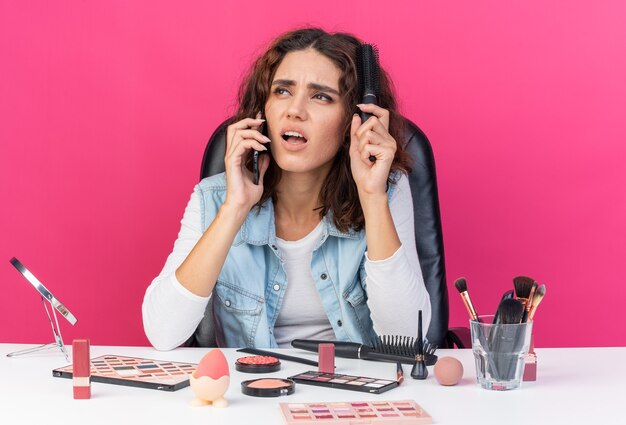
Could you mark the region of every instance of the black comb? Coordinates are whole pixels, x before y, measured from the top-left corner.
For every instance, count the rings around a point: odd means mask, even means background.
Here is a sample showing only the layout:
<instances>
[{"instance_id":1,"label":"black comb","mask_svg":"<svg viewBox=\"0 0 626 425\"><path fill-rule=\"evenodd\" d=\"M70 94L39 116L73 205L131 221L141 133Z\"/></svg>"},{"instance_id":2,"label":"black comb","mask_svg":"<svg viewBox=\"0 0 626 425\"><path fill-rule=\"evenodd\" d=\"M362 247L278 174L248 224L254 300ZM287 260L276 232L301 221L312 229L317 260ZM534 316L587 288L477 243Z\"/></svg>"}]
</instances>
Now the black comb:
<instances>
[{"instance_id":1,"label":"black comb","mask_svg":"<svg viewBox=\"0 0 626 425\"><path fill-rule=\"evenodd\" d=\"M419 354L418 339L406 336L388 335L382 335L384 336L378 337L373 348L376 353L386 354L400 356L407 359L411 359L414 363L415 356ZM436 344L432 344L424 340L423 351L424 358L427 365L434 365L437 360L437 356L434 354L437 348L438 348Z\"/></svg>"}]
</instances>

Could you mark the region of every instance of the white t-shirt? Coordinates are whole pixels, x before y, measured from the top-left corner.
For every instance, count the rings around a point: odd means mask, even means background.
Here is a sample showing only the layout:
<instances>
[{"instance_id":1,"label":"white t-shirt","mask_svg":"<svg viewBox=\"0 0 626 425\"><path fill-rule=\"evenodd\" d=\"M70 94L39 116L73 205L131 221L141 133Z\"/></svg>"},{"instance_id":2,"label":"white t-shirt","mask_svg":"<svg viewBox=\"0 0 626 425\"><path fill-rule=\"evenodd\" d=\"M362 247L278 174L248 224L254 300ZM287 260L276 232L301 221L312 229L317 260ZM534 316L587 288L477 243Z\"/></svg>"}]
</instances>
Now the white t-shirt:
<instances>
[{"instance_id":1,"label":"white t-shirt","mask_svg":"<svg viewBox=\"0 0 626 425\"><path fill-rule=\"evenodd\" d=\"M288 282L274 329L274 336L279 347L289 347L292 340L301 339L335 340L335 335L324 309L311 270L311 265L313 249L324 233L321 221L315 229L303 238L296 241L287 241L277 238L277 244L282 253L284 268Z\"/></svg>"}]
</instances>

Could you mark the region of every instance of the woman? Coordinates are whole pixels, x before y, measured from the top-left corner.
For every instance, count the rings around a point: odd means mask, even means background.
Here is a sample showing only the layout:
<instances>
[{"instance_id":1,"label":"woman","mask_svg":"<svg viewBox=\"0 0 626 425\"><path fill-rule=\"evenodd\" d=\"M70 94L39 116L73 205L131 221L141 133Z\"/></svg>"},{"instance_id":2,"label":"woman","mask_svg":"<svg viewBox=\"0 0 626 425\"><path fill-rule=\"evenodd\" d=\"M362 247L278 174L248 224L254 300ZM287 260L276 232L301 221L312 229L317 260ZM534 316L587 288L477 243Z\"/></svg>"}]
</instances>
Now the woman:
<instances>
[{"instance_id":1,"label":"woman","mask_svg":"<svg viewBox=\"0 0 626 425\"><path fill-rule=\"evenodd\" d=\"M196 186L184 215L179 236L161 274L149 285L143 302L144 331L155 348L165 350L177 347L208 321L215 321L219 346L288 347L293 339L300 338L356 341L371 344L377 334L416 335L418 309L423 309L426 330L430 320L430 304L415 249L412 201L407 179L408 157L397 141L402 130L388 78L381 69L379 105L360 105L354 61L359 40L345 33L330 34L318 29L301 29L280 36L257 61L241 87L239 109L226 133L225 173L204 179ZM259 156L260 182L255 184L249 166L252 151L270 152ZM354 113L358 110L373 114L365 123Z\"/></svg>"}]
</instances>

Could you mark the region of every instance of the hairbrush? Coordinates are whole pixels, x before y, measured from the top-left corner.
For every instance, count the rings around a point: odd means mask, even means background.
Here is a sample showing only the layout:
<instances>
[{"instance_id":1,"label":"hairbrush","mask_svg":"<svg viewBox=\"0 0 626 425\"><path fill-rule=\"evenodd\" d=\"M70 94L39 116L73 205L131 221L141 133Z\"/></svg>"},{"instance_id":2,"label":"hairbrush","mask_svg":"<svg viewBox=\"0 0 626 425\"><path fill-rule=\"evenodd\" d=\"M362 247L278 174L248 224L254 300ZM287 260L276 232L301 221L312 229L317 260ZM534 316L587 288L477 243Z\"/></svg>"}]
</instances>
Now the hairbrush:
<instances>
[{"instance_id":1,"label":"hairbrush","mask_svg":"<svg viewBox=\"0 0 626 425\"><path fill-rule=\"evenodd\" d=\"M405 356L414 358L417 354L418 348L418 340L410 337L393 335L384 335L377 338L374 347L378 352ZM433 365L437 360L437 356L434 354L438 347L437 344L432 344L425 339L424 338L423 350L427 366Z\"/></svg>"},{"instance_id":2,"label":"hairbrush","mask_svg":"<svg viewBox=\"0 0 626 425\"><path fill-rule=\"evenodd\" d=\"M380 89L380 73L378 48L370 44L361 44L357 50L357 58L356 65L359 88L360 99L362 104L378 104L378 96ZM366 112L360 111L361 122L364 123L373 115ZM370 155L369 160L373 162L376 160L376 156Z\"/></svg>"},{"instance_id":3,"label":"hairbrush","mask_svg":"<svg viewBox=\"0 0 626 425\"><path fill-rule=\"evenodd\" d=\"M384 335L376 339L374 346L369 346L361 343L341 341L317 340L296 339L291 342L292 347L314 352L317 352L319 344L327 343L331 343L335 345L335 355L338 357L381 361L400 362L413 365L417 351L417 344L415 338L403 336ZM427 349L424 353L424 359L427 365L433 365L437 362L437 357L434 353L438 346L429 344Z\"/></svg>"},{"instance_id":4,"label":"hairbrush","mask_svg":"<svg viewBox=\"0 0 626 425\"><path fill-rule=\"evenodd\" d=\"M432 344L425 339L424 348L423 346L424 351L424 355L427 357L434 357L436 361L437 357L434 354L438 347L438 345L436 344Z\"/></svg>"}]
</instances>

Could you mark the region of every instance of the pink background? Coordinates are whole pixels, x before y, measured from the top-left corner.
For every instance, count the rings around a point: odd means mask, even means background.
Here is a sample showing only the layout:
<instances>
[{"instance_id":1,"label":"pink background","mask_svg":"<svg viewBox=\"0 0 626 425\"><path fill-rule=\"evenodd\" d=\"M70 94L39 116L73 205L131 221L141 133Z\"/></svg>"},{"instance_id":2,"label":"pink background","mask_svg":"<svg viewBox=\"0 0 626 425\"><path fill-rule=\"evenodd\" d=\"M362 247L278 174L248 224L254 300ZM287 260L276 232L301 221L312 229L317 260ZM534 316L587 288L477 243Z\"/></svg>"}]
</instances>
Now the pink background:
<instances>
[{"instance_id":1,"label":"pink background","mask_svg":"<svg viewBox=\"0 0 626 425\"><path fill-rule=\"evenodd\" d=\"M548 285L548 293L535 322L538 347L626 345L623 311L626 287L620 275L626 255L626 167L626 7L622 1L586 2L536 0L516 3L495 1L393 2L394 8L381 7L379 1L359 1L360 7L335 1L297 2L170 2L153 0L92 2L0 2L0 202L0 342L45 343L52 339L38 296L7 261L15 255L79 317L76 327L62 323L65 340L88 335L94 344L145 345L140 312L144 290L160 270L178 232L180 218L198 176L203 149L215 126L233 111L238 83L251 61L276 34L306 23L351 32L379 45L382 63L395 80L403 112L426 131L436 154L450 291L451 325L467 325L467 315L451 282L465 275L478 312L491 313L514 275L527 274Z\"/></svg>"}]
</instances>

